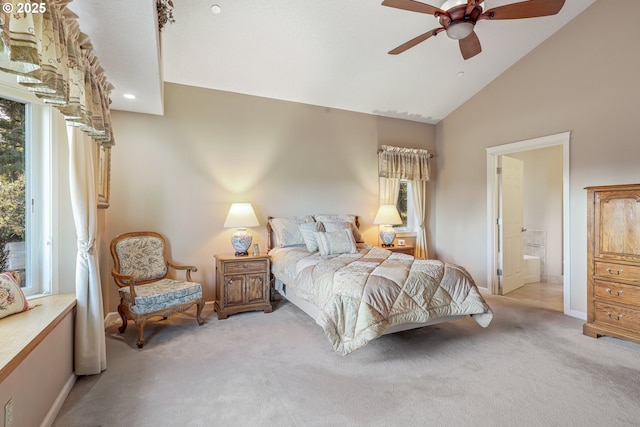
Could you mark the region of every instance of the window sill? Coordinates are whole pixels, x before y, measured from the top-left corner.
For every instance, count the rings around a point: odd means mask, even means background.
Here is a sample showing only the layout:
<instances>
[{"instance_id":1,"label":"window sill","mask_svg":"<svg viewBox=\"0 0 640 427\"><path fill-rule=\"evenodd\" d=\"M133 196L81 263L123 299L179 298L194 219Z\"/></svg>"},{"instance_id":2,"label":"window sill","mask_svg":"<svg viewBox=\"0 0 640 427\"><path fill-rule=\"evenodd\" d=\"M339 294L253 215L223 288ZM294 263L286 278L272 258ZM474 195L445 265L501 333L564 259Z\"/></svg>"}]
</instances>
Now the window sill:
<instances>
[{"instance_id":1,"label":"window sill","mask_svg":"<svg viewBox=\"0 0 640 427\"><path fill-rule=\"evenodd\" d=\"M0 344L0 383L10 375L12 371L22 363L26 358L47 336L76 306L75 294L64 294L43 297L39 299L34 308L24 312L11 315L0 319Z\"/></svg>"},{"instance_id":2,"label":"window sill","mask_svg":"<svg viewBox=\"0 0 640 427\"><path fill-rule=\"evenodd\" d=\"M415 231L411 230L396 230L396 237L399 238L416 237L417 235L417 233Z\"/></svg>"}]
</instances>

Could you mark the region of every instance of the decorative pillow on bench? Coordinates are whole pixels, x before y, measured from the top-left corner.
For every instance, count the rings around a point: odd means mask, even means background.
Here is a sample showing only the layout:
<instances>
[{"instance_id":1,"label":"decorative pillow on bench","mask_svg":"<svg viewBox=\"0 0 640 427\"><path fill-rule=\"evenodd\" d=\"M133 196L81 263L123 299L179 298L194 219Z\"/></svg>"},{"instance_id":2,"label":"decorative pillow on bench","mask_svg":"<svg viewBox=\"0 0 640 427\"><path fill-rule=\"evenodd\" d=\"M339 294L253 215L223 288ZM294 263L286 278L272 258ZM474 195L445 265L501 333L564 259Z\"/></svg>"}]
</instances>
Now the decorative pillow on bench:
<instances>
[{"instance_id":1,"label":"decorative pillow on bench","mask_svg":"<svg viewBox=\"0 0 640 427\"><path fill-rule=\"evenodd\" d=\"M2 318L17 313L28 310L30 308L26 298L20 287L19 280L17 273L11 272L4 272L0 274L0 318Z\"/></svg>"}]
</instances>

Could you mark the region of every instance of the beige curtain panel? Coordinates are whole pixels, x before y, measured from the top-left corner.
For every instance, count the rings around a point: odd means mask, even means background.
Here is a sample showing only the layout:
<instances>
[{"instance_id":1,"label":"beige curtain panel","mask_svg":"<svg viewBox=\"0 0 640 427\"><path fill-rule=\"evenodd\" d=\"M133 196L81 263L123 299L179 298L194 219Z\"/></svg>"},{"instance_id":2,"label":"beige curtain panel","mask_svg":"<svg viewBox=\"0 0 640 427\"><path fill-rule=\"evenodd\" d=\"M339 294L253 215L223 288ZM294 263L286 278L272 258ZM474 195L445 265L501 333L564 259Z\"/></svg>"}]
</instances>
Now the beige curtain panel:
<instances>
[{"instance_id":1,"label":"beige curtain panel","mask_svg":"<svg viewBox=\"0 0 640 427\"><path fill-rule=\"evenodd\" d=\"M0 15L0 70L17 76L18 83L27 88L46 103L56 106L62 113L70 125L78 127L94 139L106 145L114 145L109 108L109 97L113 87L108 81L96 56L88 36L80 31L76 15L66 6L73 0L46 0L38 2L27 2L23 0L2 0L3 6Z\"/></svg>"}]
</instances>

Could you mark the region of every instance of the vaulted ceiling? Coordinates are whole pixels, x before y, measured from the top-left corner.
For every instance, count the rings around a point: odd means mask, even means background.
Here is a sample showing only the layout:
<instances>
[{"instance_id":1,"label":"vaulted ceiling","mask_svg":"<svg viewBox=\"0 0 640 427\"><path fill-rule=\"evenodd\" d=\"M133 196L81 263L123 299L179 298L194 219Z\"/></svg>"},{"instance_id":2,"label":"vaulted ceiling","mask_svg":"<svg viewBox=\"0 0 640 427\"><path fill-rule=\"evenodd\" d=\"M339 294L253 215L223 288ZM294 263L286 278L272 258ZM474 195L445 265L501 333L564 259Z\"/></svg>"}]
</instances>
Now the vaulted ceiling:
<instances>
[{"instance_id":1,"label":"vaulted ceiling","mask_svg":"<svg viewBox=\"0 0 640 427\"><path fill-rule=\"evenodd\" d=\"M382 6L380 0L288 0L270 1L230 0L173 0L175 21L158 34L155 0L75 0L68 6L80 16L81 29L90 36L97 54L115 88L112 94L112 109L154 114L163 114L163 81L430 123L437 123L576 16L596 0L567 0L561 12L554 16L519 20L479 21L475 29L482 45L482 53L466 61L461 57L457 42L442 33L398 55L388 55L388 51L414 37L439 26L437 19L429 15ZM507 0L487 0L482 4L485 9L516 2ZM430 0L429 4L440 8L445 0ZM124 98L124 93L135 94L135 101ZM220 6L215 14L211 7Z\"/></svg>"}]
</instances>

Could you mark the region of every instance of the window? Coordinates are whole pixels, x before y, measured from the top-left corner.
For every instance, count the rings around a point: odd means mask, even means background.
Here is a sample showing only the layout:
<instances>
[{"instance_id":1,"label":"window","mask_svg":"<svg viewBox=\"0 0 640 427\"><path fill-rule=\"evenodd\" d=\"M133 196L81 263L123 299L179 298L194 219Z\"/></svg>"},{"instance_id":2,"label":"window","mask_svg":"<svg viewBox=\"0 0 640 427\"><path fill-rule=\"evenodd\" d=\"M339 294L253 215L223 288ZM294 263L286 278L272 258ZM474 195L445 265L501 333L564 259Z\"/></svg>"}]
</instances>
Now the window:
<instances>
[{"instance_id":1,"label":"window","mask_svg":"<svg viewBox=\"0 0 640 427\"><path fill-rule=\"evenodd\" d=\"M407 180L401 180L400 183L398 198L396 205L400 214L401 219L403 220L403 224L393 226L399 231L414 231L414 219L413 196L411 186L411 182Z\"/></svg>"},{"instance_id":2,"label":"window","mask_svg":"<svg viewBox=\"0 0 640 427\"><path fill-rule=\"evenodd\" d=\"M48 251L48 218L50 218L49 192L46 184L49 170L48 161L44 161L48 154L48 139L46 113L46 107L0 96L0 271L12 270L19 273L23 290L26 295L32 295L49 291L50 275L45 273L50 257Z\"/></svg>"}]
</instances>

